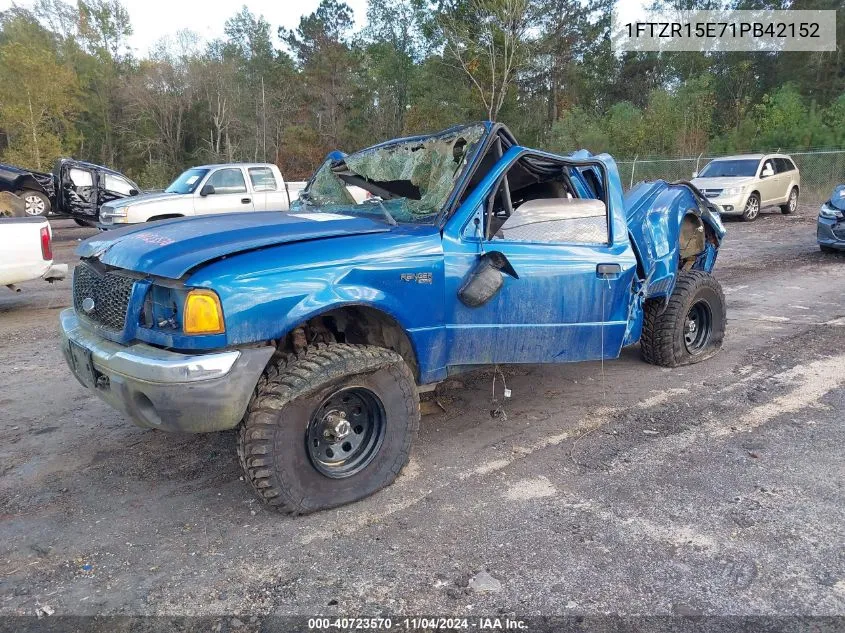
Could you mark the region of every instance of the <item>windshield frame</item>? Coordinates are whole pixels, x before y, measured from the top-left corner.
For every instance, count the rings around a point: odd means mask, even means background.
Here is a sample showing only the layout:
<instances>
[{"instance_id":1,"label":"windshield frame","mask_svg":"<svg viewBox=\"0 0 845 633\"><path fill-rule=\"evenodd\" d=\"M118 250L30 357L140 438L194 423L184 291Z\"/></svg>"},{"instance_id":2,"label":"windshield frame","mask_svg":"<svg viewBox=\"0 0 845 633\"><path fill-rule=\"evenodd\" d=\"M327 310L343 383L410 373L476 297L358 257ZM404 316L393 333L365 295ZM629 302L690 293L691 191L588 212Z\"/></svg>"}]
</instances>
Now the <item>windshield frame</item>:
<instances>
[{"instance_id":1,"label":"windshield frame","mask_svg":"<svg viewBox=\"0 0 845 633\"><path fill-rule=\"evenodd\" d=\"M699 173L697 178L743 178L756 177L762 160L762 158L735 158L733 159L717 159L710 161ZM754 164L752 173L744 174L740 173L713 175L705 173L713 166L717 164L735 164L738 168L740 163Z\"/></svg>"},{"instance_id":2,"label":"windshield frame","mask_svg":"<svg viewBox=\"0 0 845 633\"><path fill-rule=\"evenodd\" d=\"M211 170L209 168L197 167L187 169L183 172L175 179L171 183L164 191L167 193L171 193L183 195L194 193L197 189L202 181L204 180ZM181 188L185 190L176 189L172 189L184 178L186 181L189 175L195 175L197 171L200 172L198 178L194 181L193 185L188 185Z\"/></svg>"}]
</instances>

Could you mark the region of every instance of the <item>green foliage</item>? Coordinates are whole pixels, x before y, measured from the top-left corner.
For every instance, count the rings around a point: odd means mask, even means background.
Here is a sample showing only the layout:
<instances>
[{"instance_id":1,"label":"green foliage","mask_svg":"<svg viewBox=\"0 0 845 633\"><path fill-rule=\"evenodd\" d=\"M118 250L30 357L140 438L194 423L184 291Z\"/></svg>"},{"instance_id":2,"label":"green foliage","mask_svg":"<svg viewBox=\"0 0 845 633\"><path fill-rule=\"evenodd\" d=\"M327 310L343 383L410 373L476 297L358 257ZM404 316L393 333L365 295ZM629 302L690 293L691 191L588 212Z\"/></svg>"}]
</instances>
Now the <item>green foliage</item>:
<instances>
[{"instance_id":1,"label":"green foliage","mask_svg":"<svg viewBox=\"0 0 845 633\"><path fill-rule=\"evenodd\" d=\"M36 24L22 14L4 22L4 36L0 45L0 85L4 86L4 93L0 103L0 129L5 130L6 144L2 155L4 160L42 171L51 169L53 161L73 143L75 132L72 122L79 109L78 92L78 79L73 69L61 63L53 48L39 44L39 39L46 39Z\"/></svg>"}]
</instances>

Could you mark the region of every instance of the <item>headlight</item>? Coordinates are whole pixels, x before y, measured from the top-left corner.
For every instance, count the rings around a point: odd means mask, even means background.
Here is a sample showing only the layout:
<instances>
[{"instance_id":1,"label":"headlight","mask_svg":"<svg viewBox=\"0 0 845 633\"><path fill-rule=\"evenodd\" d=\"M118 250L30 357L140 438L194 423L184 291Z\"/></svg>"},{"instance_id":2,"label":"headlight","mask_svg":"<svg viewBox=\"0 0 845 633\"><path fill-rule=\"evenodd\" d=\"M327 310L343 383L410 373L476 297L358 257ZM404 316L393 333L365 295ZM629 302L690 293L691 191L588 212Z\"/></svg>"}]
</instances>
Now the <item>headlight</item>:
<instances>
[{"instance_id":1,"label":"headlight","mask_svg":"<svg viewBox=\"0 0 845 633\"><path fill-rule=\"evenodd\" d=\"M217 334L225 332L225 327L222 308L219 298L214 291L203 289L190 290L185 300L183 317L182 321L184 334Z\"/></svg>"},{"instance_id":2,"label":"headlight","mask_svg":"<svg viewBox=\"0 0 845 633\"><path fill-rule=\"evenodd\" d=\"M830 207L828 203L824 203L820 209L820 216L827 218L833 219L837 219L843 217L843 213L837 209Z\"/></svg>"}]
</instances>

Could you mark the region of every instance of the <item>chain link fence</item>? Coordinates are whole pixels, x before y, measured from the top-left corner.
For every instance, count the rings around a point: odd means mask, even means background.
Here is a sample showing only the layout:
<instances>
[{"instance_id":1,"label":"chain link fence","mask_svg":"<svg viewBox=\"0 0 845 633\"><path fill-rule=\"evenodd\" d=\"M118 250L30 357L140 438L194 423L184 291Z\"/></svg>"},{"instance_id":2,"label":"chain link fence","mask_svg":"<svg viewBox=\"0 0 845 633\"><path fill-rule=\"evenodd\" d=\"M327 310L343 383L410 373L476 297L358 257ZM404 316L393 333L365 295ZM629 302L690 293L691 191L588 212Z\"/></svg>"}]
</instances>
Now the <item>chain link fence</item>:
<instances>
[{"instance_id":1,"label":"chain link fence","mask_svg":"<svg viewBox=\"0 0 845 633\"><path fill-rule=\"evenodd\" d=\"M845 150L819 150L802 152L776 152L790 155L799 169L801 178L801 203L820 204L828 199L834 186L845 183ZM641 181L661 179L668 181L691 180L693 172L698 171L717 156L702 156L687 158L650 158L618 161L617 163L623 185L626 189Z\"/></svg>"}]
</instances>

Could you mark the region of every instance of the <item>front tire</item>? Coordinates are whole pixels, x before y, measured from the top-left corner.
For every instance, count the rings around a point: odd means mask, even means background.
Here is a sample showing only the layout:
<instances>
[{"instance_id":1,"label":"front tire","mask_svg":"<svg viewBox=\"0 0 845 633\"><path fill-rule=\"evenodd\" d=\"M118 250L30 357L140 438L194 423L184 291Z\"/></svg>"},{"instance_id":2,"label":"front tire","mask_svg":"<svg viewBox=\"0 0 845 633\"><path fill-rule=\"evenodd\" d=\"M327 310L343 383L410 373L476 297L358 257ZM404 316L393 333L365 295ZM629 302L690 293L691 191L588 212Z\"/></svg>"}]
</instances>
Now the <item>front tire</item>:
<instances>
[{"instance_id":1,"label":"front tire","mask_svg":"<svg viewBox=\"0 0 845 633\"><path fill-rule=\"evenodd\" d=\"M679 272L673 292L666 303L661 299L648 299L644 306L644 320L641 341L641 355L646 362L665 367L674 367L700 362L713 356L721 348L724 337L726 322L726 310L724 294L718 281L706 272L692 270Z\"/></svg>"},{"instance_id":2,"label":"front tire","mask_svg":"<svg viewBox=\"0 0 845 633\"><path fill-rule=\"evenodd\" d=\"M779 206L783 214L792 214L797 210L798 198L799 193L797 188L793 187L789 194L789 196L786 204Z\"/></svg>"},{"instance_id":3,"label":"front tire","mask_svg":"<svg viewBox=\"0 0 845 633\"><path fill-rule=\"evenodd\" d=\"M247 479L262 502L273 510L293 514L303 514L326 509L356 501L370 495L392 483L409 460L411 444L419 428L419 400L413 375L405 362L396 352L375 346L339 344L321 344L271 362L259 381L238 434L238 454Z\"/></svg>"},{"instance_id":4,"label":"front tire","mask_svg":"<svg viewBox=\"0 0 845 633\"><path fill-rule=\"evenodd\" d=\"M24 208L25 212L28 216L39 217L44 217L48 216L51 210L51 204L49 198L44 194L40 192L31 190L23 190L16 194L24 200Z\"/></svg>"},{"instance_id":5,"label":"front tire","mask_svg":"<svg viewBox=\"0 0 845 633\"><path fill-rule=\"evenodd\" d=\"M741 217L745 221L753 221L759 216L760 210L760 196L756 193L751 193L747 201Z\"/></svg>"}]
</instances>

